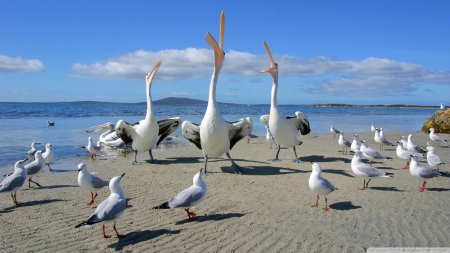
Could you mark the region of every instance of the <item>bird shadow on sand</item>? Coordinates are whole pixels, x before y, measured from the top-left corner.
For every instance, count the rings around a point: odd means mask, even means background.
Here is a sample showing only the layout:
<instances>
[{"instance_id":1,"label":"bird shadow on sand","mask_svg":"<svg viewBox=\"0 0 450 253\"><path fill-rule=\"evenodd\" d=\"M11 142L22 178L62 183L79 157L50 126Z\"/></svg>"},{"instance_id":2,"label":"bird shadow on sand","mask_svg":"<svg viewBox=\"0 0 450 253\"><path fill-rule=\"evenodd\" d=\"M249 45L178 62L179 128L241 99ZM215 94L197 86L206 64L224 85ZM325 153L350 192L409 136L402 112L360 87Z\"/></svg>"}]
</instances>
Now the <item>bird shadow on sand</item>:
<instances>
[{"instance_id":1,"label":"bird shadow on sand","mask_svg":"<svg viewBox=\"0 0 450 253\"><path fill-rule=\"evenodd\" d=\"M27 190L31 190L46 189L55 189L59 188L74 187L80 187L77 185L50 185L52 186L48 186L36 187L35 185L35 187L31 189L27 189Z\"/></svg>"},{"instance_id":2,"label":"bird shadow on sand","mask_svg":"<svg viewBox=\"0 0 450 253\"><path fill-rule=\"evenodd\" d=\"M441 192L450 191L450 189L444 188L426 188L426 190L431 191Z\"/></svg>"},{"instance_id":3,"label":"bird shadow on sand","mask_svg":"<svg viewBox=\"0 0 450 253\"><path fill-rule=\"evenodd\" d=\"M9 212L17 208L39 205L52 203L54 202L65 201L61 199L48 199L46 200L39 200L24 202L22 202L18 205L13 206L5 208L4 210L0 210L0 213L4 213Z\"/></svg>"},{"instance_id":4,"label":"bird shadow on sand","mask_svg":"<svg viewBox=\"0 0 450 253\"><path fill-rule=\"evenodd\" d=\"M324 173L337 174L349 177L354 178L354 176L348 173L347 172L347 171L339 169L323 169L322 172Z\"/></svg>"},{"instance_id":5,"label":"bird shadow on sand","mask_svg":"<svg viewBox=\"0 0 450 253\"><path fill-rule=\"evenodd\" d=\"M273 175L278 175L296 173L307 173L310 171L305 171L294 169L283 167L277 167L269 165L265 165L267 166L261 166L241 167L244 176L245 175L258 175L262 176ZM234 174L234 170L229 166L225 167L220 168L223 173L227 173Z\"/></svg>"},{"instance_id":6,"label":"bird shadow on sand","mask_svg":"<svg viewBox=\"0 0 450 253\"><path fill-rule=\"evenodd\" d=\"M142 242L154 239L165 234L178 234L182 231L180 230L175 230L160 229L156 230L152 230L154 231L147 230L135 232L128 233L125 237L120 238L117 242L112 244L107 247L109 248L113 248L117 251L121 251L124 247Z\"/></svg>"},{"instance_id":7,"label":"bird shadow on sand","mask_svg":"<svg viewBox=\"0 0 450 253\"><path fill-rule=\"evenodd\" d=\"M192 221L187 218L176 222L175 225L181 225L186 223L195 222L215 221L217 221L232 218L236 217L238 218L243 216L246 214L236 213L228 213L226 214L214 214L210 215L196 216L197 219L193 221Z\"/></svg>"},{"instance_id":8,"label":"bird shadow on sand","mask_svg":"<svg viewBox=\"0 0 450 253\"><path fill-rule=\"evenodd\" d=\"M395 187L384 187L370 186L369 189L376 190L385 191L389 191L404 192L404 190L400 190Z\"/></svg>"},{"instance_id":9,"label":"bird shadow on sand","mask_svg":"<svg viewBox=\"0 0 450 253\"><path fill-rule=\"evenodd\" d=\"M329 208L337 210L341 210L343 211L357 209L361 208L361 206L357 206L353 205L351 201L343 201L345 202L340 202L334 203L330 205L329 204Z\"/></svg>"},{"instance_id":10,"label":"bird shadow on sand","mask_svg":"<svg viewBox=\"0 0 450 253\"><path fill-rule=\"evenodd\" d=\"M78 170L70 169L52 169L52 173L61 173L74 172L78 172Z\"/></svg>"},{"instance_id":11,"label":"bird shadow on sand","mask_svg":"<svg viewBox=\"0 0 450 253\"><path fill-rule=\"evenodd\" d=\"M320 155L313 155L309 156L301 157L299 158L303 161L309 161L318 163L325 162L334 162L341 161L345 163L349 163L351 162L351 158L339 157L327 157Z\"/></svg>"}]
</instances>

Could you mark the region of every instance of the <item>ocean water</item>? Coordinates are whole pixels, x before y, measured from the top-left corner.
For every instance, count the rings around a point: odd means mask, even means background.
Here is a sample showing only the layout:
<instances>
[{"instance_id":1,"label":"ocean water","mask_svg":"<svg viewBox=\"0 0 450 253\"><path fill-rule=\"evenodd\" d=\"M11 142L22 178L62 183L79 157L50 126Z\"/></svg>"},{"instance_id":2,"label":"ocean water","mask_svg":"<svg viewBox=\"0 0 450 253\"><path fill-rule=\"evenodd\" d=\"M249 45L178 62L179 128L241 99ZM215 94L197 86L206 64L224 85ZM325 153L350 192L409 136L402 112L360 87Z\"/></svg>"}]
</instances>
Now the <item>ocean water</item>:
<instances>
[{"instance_id":1,"label":"ocean water","mask_svg":"<svg viewBox=\"0 0 450 253\"><path fill-rule=\"evenodd\" d=\"M55 158L51 166L57 171L75 170L77 165L75 161L87 156L85 151L78 146L87 145L89 135L96 142L102 132L88 134L83 129L108 122L115 123L121 119L131 123L137 122L145 117L146 105L138 104L113 104L45 103L0 103L0 175L13 171L14 163L20 159L25 158L25 154L30 148L33 141L43 143L37 148L45 149L45 143L51 143ZM311 134L319 134L328 133L331 125L347 134L369 132L372 123L386 131L411 133L420 131L424 121L435 113L436 109L414 108L366 108L320 107L297 105L283 105L279 107L282 114L288 116L293 116L295 111L301 111L309 118L311 129ZM229 105L220 107L220 112L226 120L232 122L244 117L251 117L254 124L253 135L264 136L267 132L259 119L261 115L269 114L270 105ZM182 121L187 120L200 124L206 109L206 105L198 106L154 105L154 111L158 120L174 117L181 117ZM189 145L188 141L183 138L180 127L173 133L179 137L174 141L182 145ZM47 127L47 121L55 121L55 126Z\"/></svg>"}]
</instances>

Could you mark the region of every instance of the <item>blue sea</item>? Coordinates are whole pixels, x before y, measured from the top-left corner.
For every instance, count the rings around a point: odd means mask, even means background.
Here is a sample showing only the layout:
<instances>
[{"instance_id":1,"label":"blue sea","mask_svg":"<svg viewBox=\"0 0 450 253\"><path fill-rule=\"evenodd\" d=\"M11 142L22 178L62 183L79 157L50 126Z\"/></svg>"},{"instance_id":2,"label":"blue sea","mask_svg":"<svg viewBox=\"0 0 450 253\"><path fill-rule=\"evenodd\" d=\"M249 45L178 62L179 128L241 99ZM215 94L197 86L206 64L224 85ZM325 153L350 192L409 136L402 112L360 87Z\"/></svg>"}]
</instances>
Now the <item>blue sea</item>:
<instances>
[{"instance_id":1,"label":"blue sea","mask_svg":"<svg viewBox=\"0 0 450 253\"><path fill-rule=\"evenodd\" d=\"M0 175L13 171L14 163L20 159L25 158L25 153L30 149L31 142L38 142L42 143L38 148L44 150L46 143L51 143L55 157L51 168L58 170L76 169L77 163L70 165L74 168L68 168L71 162L87 156L85 151L78 146L87 145L89 135L96 142L102 132L88 134L83 129L108 122L115 123L121 119L131 123L137 122L145 117L146 109L146 104L121 104L109 103L105 104L79 103L0 103L0 151ZM319 134L328 133L331 125L340 130L344 130L348 134L369 132L372 122L386 131L404 132L411 133L420 131L425 120L433 115L437 109L417 108L406 108L320 107L300 105L282 105L278 107L285 116L293 116L295 111L301 111L306 114L310 122L311 134ZM259 119L261 115L269 114L270 105L229 105L220 107L220 112L225 119L231 122L244 117L251 117L254 123L253 135L265 136L266 131ZM181 117L182 121L187 120L200 124L206 109L206 105L199 106L155 105L154 109L157 120L165 119L171 117ZM179 137L174 140L182 144L189 144L182 136L181 127L173 134ZM55 121L55 126L47 127L47 121Z\"/></svg>"}]
</instances>

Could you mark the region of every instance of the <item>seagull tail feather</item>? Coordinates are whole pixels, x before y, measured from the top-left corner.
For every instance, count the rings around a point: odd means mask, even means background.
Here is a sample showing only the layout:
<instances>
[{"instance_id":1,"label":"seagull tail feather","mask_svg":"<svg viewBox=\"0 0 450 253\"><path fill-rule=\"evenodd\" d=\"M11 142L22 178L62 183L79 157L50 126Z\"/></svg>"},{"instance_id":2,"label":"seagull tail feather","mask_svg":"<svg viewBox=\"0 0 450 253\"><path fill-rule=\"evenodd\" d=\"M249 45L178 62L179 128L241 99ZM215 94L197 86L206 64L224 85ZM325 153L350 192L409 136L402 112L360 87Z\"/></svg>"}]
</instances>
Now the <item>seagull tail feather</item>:
<instances>
[{"instance_id":1,"label":"seagull tail feather","mask_svg":"<svg viewBox=\"0 0 450 253\"><path fill-rule=\"evenodd\" d=\"M154 207L151 209L170 209L169 204L168 206L168 202L166 202L162 204Z\"/></svg>"}]
</instances>

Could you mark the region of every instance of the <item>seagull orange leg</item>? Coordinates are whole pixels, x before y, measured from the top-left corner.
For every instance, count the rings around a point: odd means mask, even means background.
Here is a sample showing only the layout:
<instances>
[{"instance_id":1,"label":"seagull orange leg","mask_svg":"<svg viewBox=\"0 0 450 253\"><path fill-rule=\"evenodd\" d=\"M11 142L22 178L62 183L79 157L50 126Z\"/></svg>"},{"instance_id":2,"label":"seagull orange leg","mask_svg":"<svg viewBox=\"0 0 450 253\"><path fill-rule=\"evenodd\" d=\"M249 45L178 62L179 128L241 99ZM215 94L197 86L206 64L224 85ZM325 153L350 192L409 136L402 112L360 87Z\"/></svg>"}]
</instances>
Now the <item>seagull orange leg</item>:
<instances>
[{"instance_id":1,"label":"seagull orange leg","mask_svg":"<svg viewBox=\"0 0 450 253\"><path fill-rule=\"evenodd\" d=\"M363 188L357 188L360 190L364 190L366 185L365 178L363 181Z\"/></svg>"},{"instance_id":2,"label":"seagull orange leg","mask_svg":"<svg viewBox=\"0 0 450 253\"><path fill-rule=\"evenodd\" d=\"M185 209L183 209L187 212L189 219L189 220L193 221L191 220L196 220L196 213L194 212L189 212L189 208Z\"/></svg>"},{"instance_id":3,"label":"seagull orange leg","mask_svg":"<svg viewBox=\"0 0 450 253\"><path fill-rule=\"evenodd\" d=\"M368 185L371 180L370 178L366 183L365 186L365 188L369 188Z\"/></svg>"},{"instance_id":4,"label":"seagull orange leg","mask_svg":"<svg viewBox=\"0 0 450 253\"><path fill-rule=\"evenodd\" d=\"M401 168L405 170L409 169L409 161L407 161L405 167Z\"/></svg>"},{"instance_id":5,"label":"seagull orange leg","mask_svg":"<svg viewBox=\"0 0 450 253\"><path fill-rule=\"evenodd\" d=\"M116 233L117 237L122 238L120 237L125 237L125 235L123 234L119 234L116 228L116 224L115 223L113 227Z\"/></svg>"},{"instance_id":6,"label":"seagull orange leg","mask_svg":"<svg viewBox=\"0 0 450 253\"><path fill-rule=\"evenodd\" d=\"M316 195L316 204L311 205L311 207L318 207L319 195Z\"/></svg>"},{"instance_id":7,"label":"seagull orange leg","mask_svg":"<svg viewBox=\"0 0 450 253\"><path fill-rule=\"evenodd\" d=\"M111 238L111 235L106 235L105 230L105 226L103 223L102 227L103 237L106 238Z\"/></svg>"},{"instance_id":8,"label":"seagull orange leg","mask_svg":"<svg viewBox=\"0 0 450 253\"><path fill-rule=\"evenodd\" d=\"M93 204L96 197L97 197L97 193L95 193L95 197L92 191L91 193L91 201L87 203L89 204L87 205L92 205Z\"/></svg>"},{"instance_id":9,"label":"seagull orange leg","mask_svg":"<svg viewBox=\"0 0 450 253\"><path fill-rule=\"evenodd\" d=\"M426 182L427 181L424 181L422 186L419 190L419 192L423 192L425 190Z\"/></svg>"},{"instance_id":10,"label":"seagull orange leg","mask_svg":"<svg viewBox=\"0 0 450 253\"><path fill-rule=\"evenodd\" d=\"M327 203L327 199L325 195L325 201L326 205L323 209L323 210L328 211L329 209Z\"/></svg>"}]
</instances>

